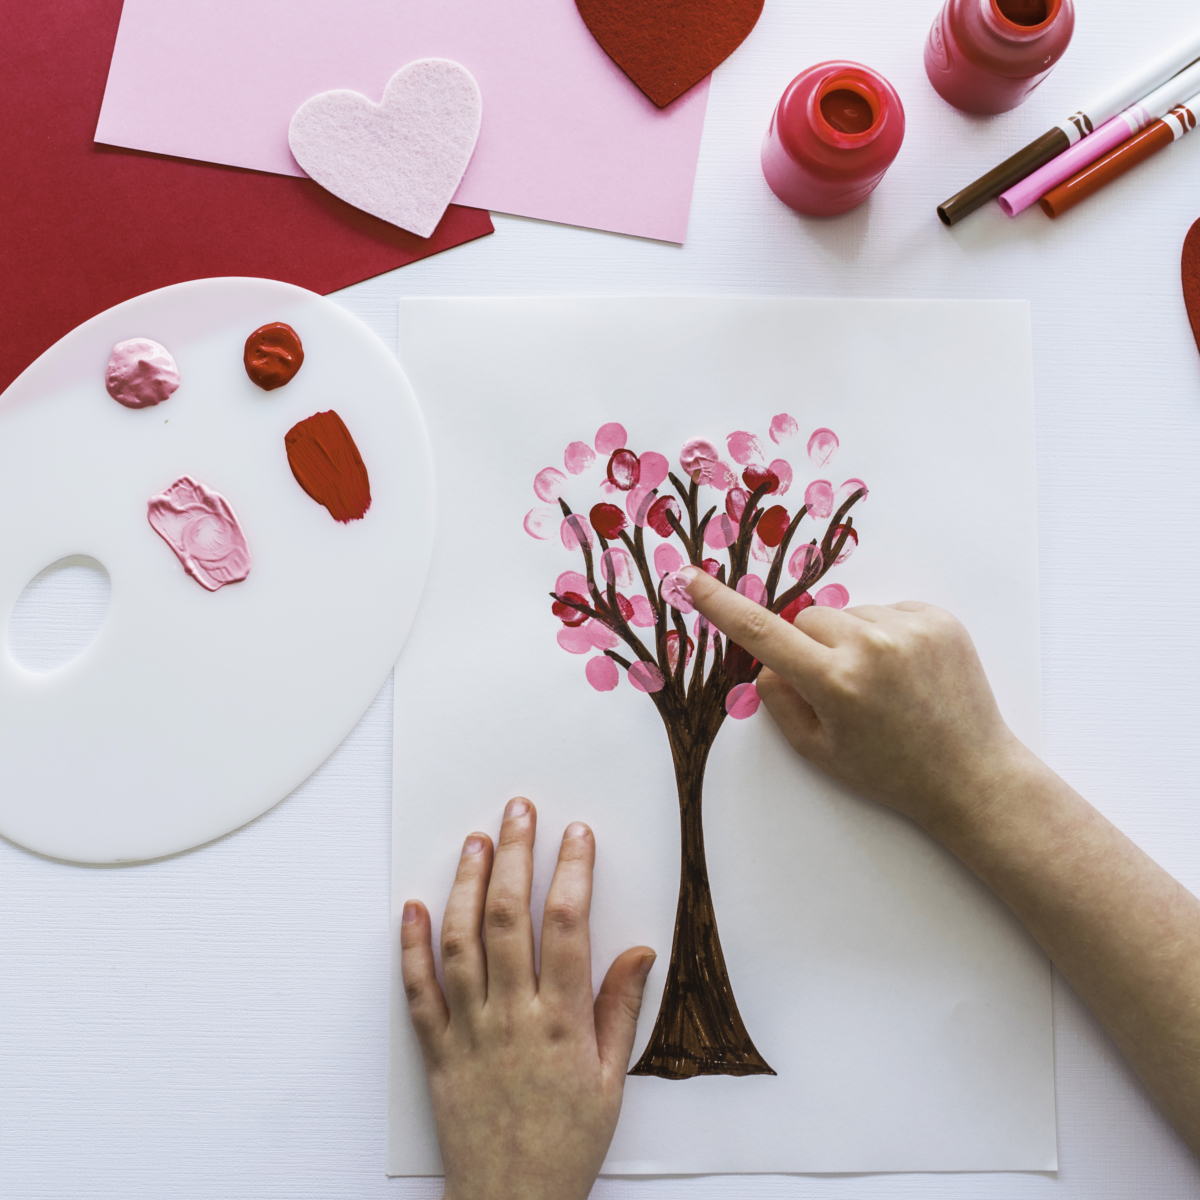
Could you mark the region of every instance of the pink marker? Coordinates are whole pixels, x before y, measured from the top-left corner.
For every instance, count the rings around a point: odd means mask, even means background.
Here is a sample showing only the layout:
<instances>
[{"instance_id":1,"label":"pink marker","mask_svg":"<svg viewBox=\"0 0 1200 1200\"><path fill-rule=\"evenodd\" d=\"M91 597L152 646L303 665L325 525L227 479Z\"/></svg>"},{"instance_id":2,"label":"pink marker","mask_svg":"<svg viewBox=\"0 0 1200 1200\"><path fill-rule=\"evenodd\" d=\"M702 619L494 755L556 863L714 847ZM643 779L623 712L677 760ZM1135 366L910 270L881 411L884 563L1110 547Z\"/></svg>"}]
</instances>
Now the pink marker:
<instances>
[{"instance_id":1,"label":"pink marker","mask_svg":"<svg viewBox=\"0 0 1200 1200\"><path fill-rule=\"evenodd\" d=\"M1200 89L1200 62L1197 62L1127 109L999 196L1000 207L1008 216L1015 216L1034 204L1055 187L1124 142L1154 121L1163 117L1176 105L1188 99Z\"/></svg>"}]
</instances>

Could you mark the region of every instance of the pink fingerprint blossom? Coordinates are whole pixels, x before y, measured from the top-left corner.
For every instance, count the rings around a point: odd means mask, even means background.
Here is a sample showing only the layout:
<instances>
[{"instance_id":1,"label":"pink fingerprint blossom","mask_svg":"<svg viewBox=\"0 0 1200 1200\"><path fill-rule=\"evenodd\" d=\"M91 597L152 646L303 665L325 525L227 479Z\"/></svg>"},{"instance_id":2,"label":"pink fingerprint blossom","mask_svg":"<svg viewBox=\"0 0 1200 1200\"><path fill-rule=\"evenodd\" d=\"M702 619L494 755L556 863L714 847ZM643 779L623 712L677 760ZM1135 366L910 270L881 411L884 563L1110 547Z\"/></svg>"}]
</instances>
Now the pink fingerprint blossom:
<instances>
[{"instance_id":1,"label":"pink fingerprint blossom","mask_svg":"<svg viewBox=\"0 0 1200 1200\"><path fill-rule=\"evenodd\" d=\"M600 650L615 649L620 643L620 637L606 625L593 619L588 621L582 628L592 646Z\"/></svg>"},{"instance_id":2,"label":"pink fingerprint blossom","mask_svg":"<svg viewBox=\"0 0 1200 1200\"><path fill-rule=\"evenodd\" d=\"M822 519L831 515L833 510L834 495L831 483L826 480L815 480L807 486L805 493L805 502L809 515L817 519Z\"/></svg>"},{"instance_id":3,"label":"pink fingerprint blossom","mask_svg":"<svg viewBox=\"0 0 1200 1200\"><path fill-rule=\"evenodd\" d=\"M798 433L799 427L795 419L786 413L780 413L773 418L770 425L769 435L774 444L779 444L793 437Z\"/></svg>"},{"instance_id":4,"label":"pink fingerprint blossom","mask_svg":"<svg viewBox=\"0 0 1200 1200\"><path fill-rule=\"evenodd\" d=\"M831 430L827 428L819 428L811 434L807 444L807 451L810 461L817 466L824 466L830 462L838 449L840 444L837 435Z\"/></svg>"},{"instance_id":5,"label":"pink fingerprint blossom","mask_svg":"<svg viewBox=\"0 0 1200 1200\"><path fill-rule=\"evenodd\" d=\"M680 454L680 464L686 476L699 484L706 484L711 480L713 471L719 464L719 452L712 443L702 438L692 438L685 443Z\"/></svg>"},{"instance_id":6,"label":"pink fingerprint blossom","mask_svg":"<svg viewBox=\"0 0 1200 1200\"><path fill-rule=\"evenodd\" d=\"M841 551L834 560L835 565L845 562L851 555L858 544L858 532L853 526L838 525L833 531L831 537L831 545L835 547L845 532L846 539Z\"/></svg>"},{"instance_id":7,"label":"pink fingerprint blossom","mask_svg":"<svg viewBox=\"0 0 1200 1200\"><path fill-rule=\"evenodd\" d=\"M651 451L640 455L640 485L649 488L656 488L667 479L670 468L669 461L664 455Z\"/></svg>"},{"instance_id":8,"label":"pink fingerprint blossom","mask_svg":"<svg viewBox=\"0 0 1200 1200\"><path fill-rule=\"evenodd\" d=\"M534 490L539 499L545 502L552 503L560 499L567 483L566 476L560 471L552 467L547 467L536 475L534 481Z\"/></svg>"},{"instance_id":9,"label":"pink fingerprint blossom","mask_svg":"<svg viewBox=\"0 0 1200 1200\"><path fill-rule=\"evenodd\" d=\"M656 624L655 614L652 606L647 598L639 594L635 594L630 599L632 614L628 619L629 624L636 627L649 628Z\"/></svg>"},{"instance_id":10,"label":"pink fingerprint blossom","mask_svg":"<svg viewBox=\"0 0 1200 1200\"><path fill-rule=\"evenodd\" d=\"M589 660L585 668L585 673L588 681L597 691L604 692L613 691L619 684L619 671L616 663L610 658L606 656L599 656Z\"/></svg>"},{"instance_id":11,"label":"pink fingerprint blossom","mask_svg":"<svg viewBox=\"0 0 1200 1200\"><path fill-rule=\"evenodd\" d=\"M629 493L626 502L626 510L631 521L637 526L641 527L645 525L649 511L656 498L656 492L651 488L643 486L634 487Z\"/></svg>"},{"instance_id":12,"label":"pink fingerprint blossom","mask_svg":"<svg viewBox=\"0 0 1200 1200\"><path fill-rule=\"evenodd\" d=\"M677 631L673 631L667 634L665 641L665 646L668 665L673 674L677 668L679 661L679 635ZM694 651L694 643L692 637L687 638L685 667L690 664Z\"/></svg>"},{"instance_id":13,"label":"pink fingerprint blossom","mask_svg":"<svg viewBox=\"0 0 1200 1200\"><path fill-rule=\"evenodd\" d=\"M776 459L769 464L767 469L769 474L775 475L779 482L775 494L782 495L788 491L793 481L793 472L789 463L782 459Z\"/></svg>"},{"instance_id":14,"label":"pink fingerprint blossom","mask_svg":"<svg viewBox=\"0 0 1200 1200\"><path fill-rule=\"evenodd\" d=\"M844 503L857 491L862 490L864 494L860 502L865 501L869 493L865 483L861 480L856 478L847 479L838 489L835 499L838 508Z\"/></svg>"},{"instance_id":15,"label":"pink fingerprint blossom","mask_svg":"<svg viewBox=\"0 0 1200 1200\"><path fill-rule=\"evenodd\" d=\"M524 529L530 536L540 540L545 540L553 538L559 515L555 510L547 508L533 508L526 515L523 522Z\"/></svg>"},{"instance_id":16,"label":"pink fingerprint blossom","mask_svg":"<svg viewBox=\"0 0 1200 1200\"><path fill-rule=\"evenodd\" d=\"M655 693L661 690L665 685L665 679L660 669L655 665L641 661L632 664L628 672L629 681L637 690L647 693Z\"/></svg>"},{"instance_id":17,"label":"pink fingerprint blossom","mask_svg":"<svg viewBox=\"0 0 1200 1200\"><path fill-rule=\"evenodd\" d=\"M627 551L617 548L605 550L601 557L601 575L606 583L613 583L618 586L628 586L634 582L634 570L632 558Z\"/></svg>"},{"instance_id":18,"label":"pink fingerprint blossom","mask_svg":"<svg viewBox=\"0 0 1200 1200\"><path fill-rule=\"evenodd\" d=\"M708 481L710 486L719 491L724 492L738 484L738 476L727 464L720 462L713 471L711 479Z\"/></svg>"},{"instance_id":19,"label":"pink fingerprint blossom","mask_svg":"<svg viewBox=\"0 0 1200 1200\"><path fill-rule=\"evenodd\" d=\"M820 589L816 594L813 601L814 605L842 609L849 603L849 594L847 589L840 584L830 584Z\"/></svg>"},{"instance_id":20,"label":"pink fingerprint blossom","mask_svg":"<svg viewBox=\"0 0 1200 1200\"><path fill-rule=\"evenodd\" d=\"M753 602L761 605L765 604L766 590L764 581L757 574L746 574L739 580L736 588L737 592Z\"/></svg>"},{"instance_id":21,"label":"pink fingerprint blossom","mask_svg":"<svg viewBox=\"0 0 1200 1200\"><path fill-rule=\"evenodd\" d=\"M755 434L743 431L737 431L728 435L727 444L730 455L738 464L744 467L754 464L763 464L764 458L760 444Z\"/></svg>"},{"instance_id":22,"label":"pink fingerprint blossom","mask_svg":"<svg viewBox=\"0 0 1200 1200\"><path fill-rule=\"evenodd\" d=\"M578 550L582 544L586 544L590 548L593 544L593 538L591 530L587 523L577 514L572 514L563 520L560 527L560 537L565 548L570 551Z\"/></svg>"},{"instance_id":23,"label":"pink fingerprint blossom","mask_svg":"<svg viewBox=\"0 0 1200 1200\"><path fill-rule=\"evenodd\" d=\"M564 453L564 464L568 472L573 475L578 475L584 472L594 464L596 456L591 446L581 441L570 442Z\"/></svg>"},{"instance_id":24,"label":"pink fingerprint blossom","mask_svg":"<svg viewBox=\"0 0 1200 1200\"><path fill-rule=\"evenodd\" d=\"M728 547L736 541L738 536L738 526L731 520L727 514L722 513L714 515L705 528L704 539L705 544L715 549L723 549Z\"/></svg>"},{"instance_id":25,"label":"pink fingerprint blossom","mask_svg":"<svg viewBox=\"0 0 1200 1200\"><path fill-rule=\"evenodd\" d=\"M732 719L741 720L750 718L757 712L760 705L760 699L754 681L735 685L726 696L725 707L728 714Z\"/></svg>"},{"instance_id":26,"label":"pink fingerprint blossom","mask_svg":"<svg viewBox=\"0 0 1200 1200\"><path fill-rule=\"evenodd\" d=\"M799 580L818 574L823 564L821 552L817 546L812 544L805 544L796 549L791 556L787 565L789 574L795 579Z\"/></svg>"},{"instance_id":27,"label":"pink fingerprint blossom","mask_svg":"<svg viewBox=\"0 0 1200 1200\"><path fill-rule=\"evenodd\" d=\"M590 653L594 648L584 628L580 627L564 627L557 632L557 643L567 652L578 655Z\"/></svg>"},{"instance_id":28,"label":"pink fingerprint blossom","mask_svg":"<svg viewBox=\"0 0 1200 1200\"><path fill-rule=\"evenodd\" d=\"M614 422L603 425L597 432L594 443L597 453L607 457L617 450L623 448L627 445L627 434L625 429L621 424Z\"/></svg>"},{"instance_id":29,"label":"pink fingerprint blossom","mask_svg":"<svg viewBox=\"0 0 1200 1200\"><path fill-rule=\"evenodd\" d=\"M641 471L639 458L629 449L617 449L610 457L607 468L607 478L614 486L623 491L629 491L639 484Z\"/></svg>"},{"instance_id":30,"label":"pink fingerprint blossom","mask_svg":"<svg viewBox=\"0 0 1200 1200\"><path fill-rule=\"evenodd\" d=\"M653 560L657 573L661 577L679 570L685 564L682 556L676 548L670 543L664 543L655 548Z\"/></svg>"},{"instance_id":31,"label":"pink fingerprint blossom","mask_svg":"<svg viewBox=\"0 0 1200 1200\"><path fill-rule=\"evenodd\" d=\"M687 581L677 571L663 577L662 584L662 598L672 607L685 615L694 611L694 606L685 588Z\"/></svg>"},{"instance_id":32,"label":"pink fingerprint blossom","mask_svg":"<svg viewBox=\"0 0 1200 1200\"><path fill-rule=\"evenodd\" d=\"M568 592L573 592L583 597L588 597L590 590L586 578L582 573L571 571L567 571L560 574L555 585L555 594L562 595Z\"/></svg>"},{"instance_id":33,"label":"pink fingerprint blossom","mask_svg":"<svg viewBox=\"0 0 1200 1200\"><path fill-rule=\"evenodd\" d=\"M767 547L755 531L751 539L751 556L757 561L769 564L774 563L778 553L778 547Z\"/></svg>"}]
</instances>

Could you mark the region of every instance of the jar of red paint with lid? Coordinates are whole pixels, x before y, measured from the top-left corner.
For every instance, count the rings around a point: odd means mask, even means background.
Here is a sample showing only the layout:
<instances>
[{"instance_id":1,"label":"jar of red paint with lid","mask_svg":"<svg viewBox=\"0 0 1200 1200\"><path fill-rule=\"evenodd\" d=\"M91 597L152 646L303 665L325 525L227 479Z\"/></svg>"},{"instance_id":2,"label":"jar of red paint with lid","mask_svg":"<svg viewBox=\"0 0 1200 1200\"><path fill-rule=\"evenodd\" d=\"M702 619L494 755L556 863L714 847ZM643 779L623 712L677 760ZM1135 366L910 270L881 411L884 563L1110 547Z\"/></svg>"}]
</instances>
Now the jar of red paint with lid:
<instances>
[{"instance_id":1,"label":"jar of red paint with lid","mask_svg":"<svg viewBox=\"0 0 1200 1200\"><path fill-rule=\"evenodd\" d=\"M924 57L927 76L940 95L957 108L974 114L996 114L1018 107L1046 77L1066 50L1073 33L1075 18L1073 0L947 0L929 31Z\"/></svg>"},{"instance_id":2,"label":"jar of red paint with lid","mask_svg":"<svg viewBox=\"0 0 1200 1200\"><path fill-rule=\"evenodd\" d=\"M796 77L786 89L772 117L761 151L763 172L774 194L795 211L814 216L838 215L856 207L874 190L898 153L904 136L905 116L899 96L889 82L871 69L853 62L833 61L817 64Z\"/></svg>"}]
</instances>

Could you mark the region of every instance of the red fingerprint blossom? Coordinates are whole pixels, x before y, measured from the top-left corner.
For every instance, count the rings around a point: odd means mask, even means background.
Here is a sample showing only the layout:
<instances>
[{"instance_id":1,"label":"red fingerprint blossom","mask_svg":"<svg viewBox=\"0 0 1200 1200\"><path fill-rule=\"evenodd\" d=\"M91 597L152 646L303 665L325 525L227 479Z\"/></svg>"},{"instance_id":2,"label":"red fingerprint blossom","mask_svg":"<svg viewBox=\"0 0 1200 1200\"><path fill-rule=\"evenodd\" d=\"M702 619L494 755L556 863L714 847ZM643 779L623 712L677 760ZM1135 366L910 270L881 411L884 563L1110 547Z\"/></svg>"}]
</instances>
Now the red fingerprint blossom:
<instances>
[{"instance_id":1,"label":"red fingerprint blossom","mask_svg":"<svg viewBox=\"0 0 1200 1200\"><path fill-rule=\"evenodd\" d=\"M760 518L756 528L758 534L765 546L774 547L779 546L790 523L790 517L786 508L782 506L772 506Z\"/></svg>"},{"instance_id":2,"label":"red fingerprint blossom","mask_svg":"<svg viewBox=\"0 0 1200 1200\"><path fill-rule=\"evenodd\" d=\"M626 525L626 518L621 509L612 504L600 503L592 508L589 515L591 525L600 536L608 540L617 538Z\"/></svg>"},{"instance_id":3,"label":"red fingerprint blossom","mask_svg":"<svg viewBox=\"0 0 1200 1200\"><path fill-rule=\"evenodd\" d=\"M296 424L285 436L287 457L294 477L308 495L326 508L337 521L345 523L362 518L371 506L371 494L368 474L353 438L338 414L331 410L318 413Z\"/></svg>"}]
</instances>

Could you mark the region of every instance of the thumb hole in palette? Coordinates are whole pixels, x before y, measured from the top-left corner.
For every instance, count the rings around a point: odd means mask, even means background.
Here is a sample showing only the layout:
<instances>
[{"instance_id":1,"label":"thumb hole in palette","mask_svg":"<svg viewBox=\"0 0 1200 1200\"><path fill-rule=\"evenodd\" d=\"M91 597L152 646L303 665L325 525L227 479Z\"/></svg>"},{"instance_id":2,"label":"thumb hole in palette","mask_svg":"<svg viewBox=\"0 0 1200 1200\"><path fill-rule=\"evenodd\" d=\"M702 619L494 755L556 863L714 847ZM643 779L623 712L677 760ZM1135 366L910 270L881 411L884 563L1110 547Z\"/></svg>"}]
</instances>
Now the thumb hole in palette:
<instances>
[{"instance_id":1,"label":"thumb hole in palette","mask_svg":"<svg viewBox=\"0 0 1200 1200\"><path fill-rule=\"evenodd\" d=\"M17 600L8 623L6 640L9 654L20 667L35 673L46 673L63 667L79 658L97 638L107 616L111 591L110 577L102 564L91 556L73 555L50 564L32 579Z\"/></svg>"}]
</instances>

